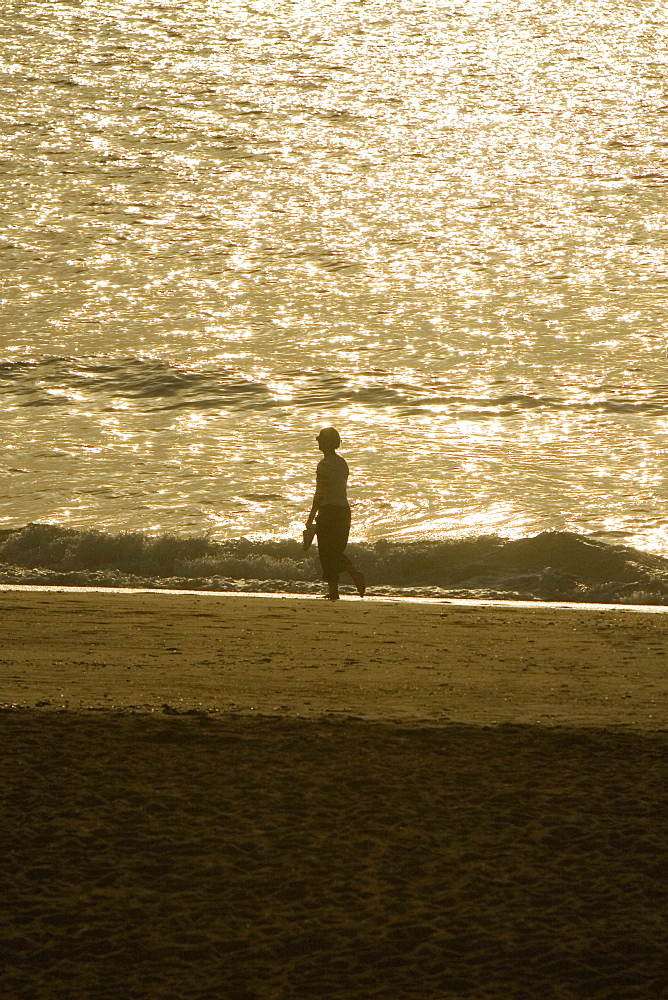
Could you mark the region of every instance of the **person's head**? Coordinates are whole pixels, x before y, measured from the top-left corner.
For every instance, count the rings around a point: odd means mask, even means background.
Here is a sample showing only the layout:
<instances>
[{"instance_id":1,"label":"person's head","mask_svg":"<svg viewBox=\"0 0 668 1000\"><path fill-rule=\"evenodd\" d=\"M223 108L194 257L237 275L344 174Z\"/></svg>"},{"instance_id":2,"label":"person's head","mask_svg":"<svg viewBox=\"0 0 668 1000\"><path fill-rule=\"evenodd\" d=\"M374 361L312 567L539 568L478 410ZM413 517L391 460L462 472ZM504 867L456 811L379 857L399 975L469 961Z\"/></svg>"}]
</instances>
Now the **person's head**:
<instances>
[{"instance_id":1,"label":"person's head","mask_svg":"<svg viewBox=\"0 0 668 1000\"><path fill-rule=\"evenodd\" d=\"M339 432L333 427L322 428L317 436L318 448L326 454L333 453L336 449L340 447L341 442Z\"/></svg>"}]
</instances>

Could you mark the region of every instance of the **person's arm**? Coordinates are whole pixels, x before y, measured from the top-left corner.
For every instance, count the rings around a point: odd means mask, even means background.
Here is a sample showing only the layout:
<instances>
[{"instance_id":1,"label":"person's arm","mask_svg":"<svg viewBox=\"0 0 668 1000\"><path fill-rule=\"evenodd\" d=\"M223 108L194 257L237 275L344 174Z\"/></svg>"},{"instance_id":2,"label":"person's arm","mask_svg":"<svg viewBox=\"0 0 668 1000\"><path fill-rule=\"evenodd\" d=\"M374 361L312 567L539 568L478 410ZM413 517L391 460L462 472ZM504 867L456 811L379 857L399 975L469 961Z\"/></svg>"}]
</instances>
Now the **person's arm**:
<instances>
[{"instance_id":1,"label":"person's arm","mask_svg":"<svg viewBox=\"0 0 668 1000\"><path fill-rule=\"evenodd\" d=\"M318 474L316 482L316 489L314 494L312 506L306 523L306 527L309 528L312 524L322 501L324 486L324 482L321 476Z\"/></svg>"}]
</instances>

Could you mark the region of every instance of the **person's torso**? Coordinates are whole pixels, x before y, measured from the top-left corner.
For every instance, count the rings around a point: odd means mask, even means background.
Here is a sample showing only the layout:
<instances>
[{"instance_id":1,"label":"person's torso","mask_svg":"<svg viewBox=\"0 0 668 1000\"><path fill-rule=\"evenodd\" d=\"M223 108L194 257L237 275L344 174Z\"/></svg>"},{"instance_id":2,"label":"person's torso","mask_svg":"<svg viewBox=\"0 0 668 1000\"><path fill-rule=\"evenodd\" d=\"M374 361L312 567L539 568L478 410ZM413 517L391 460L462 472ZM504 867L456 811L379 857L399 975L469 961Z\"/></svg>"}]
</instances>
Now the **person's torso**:
<instances>
[{"instance_id":1,"label":"person's torso","mask_svg":"<svg viewBox=\"0 0 668 1000\"><path fill-rule=\"evenodd\" d=\"M347 493L347 484L349 469L345 460L340 455L326 455L319 463L317 469L317 475L322 485L322 505L348 506Z\"/></svg>"}]
</instances>

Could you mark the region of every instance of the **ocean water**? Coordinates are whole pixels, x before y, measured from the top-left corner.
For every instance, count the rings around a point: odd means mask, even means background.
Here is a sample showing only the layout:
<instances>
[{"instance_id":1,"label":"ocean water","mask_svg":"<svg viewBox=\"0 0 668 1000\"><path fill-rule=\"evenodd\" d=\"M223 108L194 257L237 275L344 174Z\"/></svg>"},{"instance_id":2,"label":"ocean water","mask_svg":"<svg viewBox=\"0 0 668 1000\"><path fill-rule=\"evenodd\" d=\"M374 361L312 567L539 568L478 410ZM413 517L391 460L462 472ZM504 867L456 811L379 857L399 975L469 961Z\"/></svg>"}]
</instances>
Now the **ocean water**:
<instances>
[{"instance_id":1,"label":"ocean water","mask_svg":"<svg viewBox=\"0 0 668 1000\"><path fill-rule=\"evenodd\" d=\"M79 580L192 580L194 585L316 587L317 566L295 548L313 494L317 429L336 424L350 468L354 542L379 590L500 593L582 599L639 600L668 594L668 371L666 323L668 288L668 30L664 4L626 0L240 2L10 2L0 9L2 95L0 122L0 398L3 408L0 462L0 579L73 575Z\"/></svg>"}]
</instances>

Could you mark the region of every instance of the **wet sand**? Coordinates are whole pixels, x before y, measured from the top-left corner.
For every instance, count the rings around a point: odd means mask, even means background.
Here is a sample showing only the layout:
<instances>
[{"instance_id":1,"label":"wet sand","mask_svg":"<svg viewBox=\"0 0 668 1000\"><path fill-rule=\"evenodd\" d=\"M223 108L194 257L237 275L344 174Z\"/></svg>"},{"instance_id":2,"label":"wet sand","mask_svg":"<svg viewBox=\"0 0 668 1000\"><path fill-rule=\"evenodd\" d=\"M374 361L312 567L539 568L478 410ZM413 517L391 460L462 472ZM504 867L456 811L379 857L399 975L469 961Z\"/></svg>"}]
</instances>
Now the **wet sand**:
<instances>
[{"instance_id":1,"label":"wet sand","mask_svg":"<svg viewBox=\"0 0 668 1000\"><path fill-rule=\"evenodd\" d=\"M2 824L6 836L0 939L0 994L9 998L177 998L251 1000L294 998L658 998L666 995L666 687L667 615L605 611L343 601L337 605L303 599L3 592L0 693Z\"/></svg>"},{"instance_id":2,"label":"wet sand","mask_svg":"<svg viewBox=\"0 0 668 1000\"><path fill-rule=\"evenodd\" d=\"M348 599L333 604L320 599L164 593L9 591L1 591L0 706L83 709L108 708L137 711L196 711L314 718L351 715L368 720L489 725L507 722L547 725L628 726L641 731L667 727L668 614L547 606L496 606Z\"/></svg>"}]
</instances>

